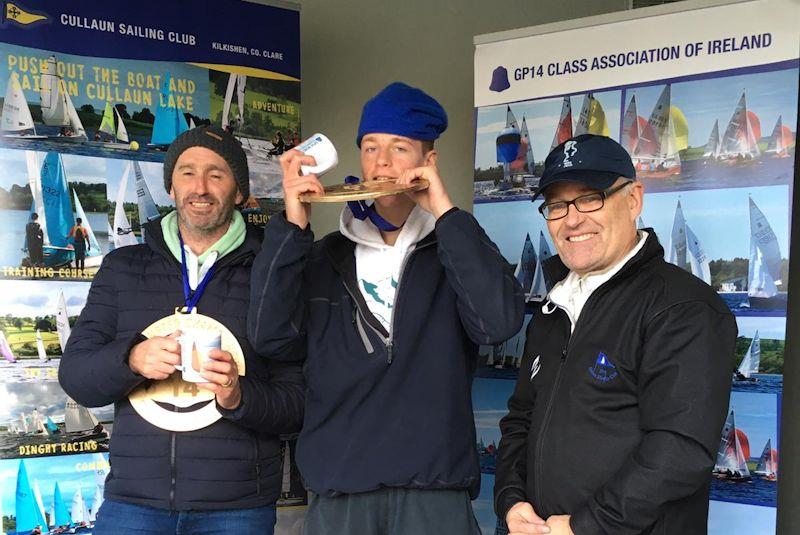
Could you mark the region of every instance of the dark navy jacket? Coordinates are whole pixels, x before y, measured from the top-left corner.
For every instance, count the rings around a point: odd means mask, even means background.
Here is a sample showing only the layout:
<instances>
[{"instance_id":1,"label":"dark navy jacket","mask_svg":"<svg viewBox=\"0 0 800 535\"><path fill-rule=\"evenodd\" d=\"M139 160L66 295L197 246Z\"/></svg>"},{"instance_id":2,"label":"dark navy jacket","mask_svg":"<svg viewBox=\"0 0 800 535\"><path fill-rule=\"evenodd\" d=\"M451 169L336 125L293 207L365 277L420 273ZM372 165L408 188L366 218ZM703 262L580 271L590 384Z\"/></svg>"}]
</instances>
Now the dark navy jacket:
<instances>
[{"instance_id":1,"label":"dark navy jacket","mask_svg":"<svg viewBox=\"0 0 800 535\"><path fill-rule=\"evenodd\" d=\"M328 496L369 491L383 487L468 489L476 497L480 482L471 399L471 386L479 344L494 344L517 333L523 318L523 293L509 266L470 213L454 209L438 219L435 230L419 242L404 264L398 283L391 334L370 312L356 283L355 244L336 231L315 244L312 232L287 222L284 214L273 217L267 226L263 247L254 264L248 333L256 350L277 359L292 359L301 347L308 353L304 369L307 385L305 418L298 444L298 464L309 490Z\"/></svg>"},{"instance_id":2,"label":"dark navy jacket","mask_svg":"<svg viewBox=\"0 0 800 535\"><path fill-rule=\"evenodd\" d=\"M590 295L571 333L571 322L565 311L551 303L529 323L523 359L514 394L508 402L509 412L500 422L501 434L495 482L495 508L501 519L516 502L530 502L539 516L570 514L572 530L577 534L706 534L711 473L729 403L731 357L734 353L737 330L735 319L721 298L702 280L663 260L663 250L651 228L643 248L612 277ZM552 280L562 280L569 272L557 256L546 261Z\"/></svg>"},{"instance_id":3,"label":"dark navy jacket","mask_svg":"<svg viewBox=\"0 0 800 535\"><path fill-rule=\"evenodd\" d=\"M256 354L246 338L246 314L248 309L250 268L261 241L261 231L249 226L244 244L218 260L216 271L197 305L199 311L220 321L236 336L245 354L246 375L239 378L243 393L242 405L234 412L221 410L225 417L204 429L178 434L155 427L139 416L126 396L146 379L130 370L127 360L131 347L143 339L141 331L183 303L181 268L164 243L159 219L146 225L146 244L117 249L107 255L93 281L86 304L70 336L59 369L59 380L66 393L84 406L95 407L115 403L115 416L110 453L111 471L105 486L105 498L172 510L202 510L247 508L273 504L279 495L281 478L278 434L297 430L302 419L303 399L302 371L298 364L268 360Z\"/></svg>"}]
</instances>

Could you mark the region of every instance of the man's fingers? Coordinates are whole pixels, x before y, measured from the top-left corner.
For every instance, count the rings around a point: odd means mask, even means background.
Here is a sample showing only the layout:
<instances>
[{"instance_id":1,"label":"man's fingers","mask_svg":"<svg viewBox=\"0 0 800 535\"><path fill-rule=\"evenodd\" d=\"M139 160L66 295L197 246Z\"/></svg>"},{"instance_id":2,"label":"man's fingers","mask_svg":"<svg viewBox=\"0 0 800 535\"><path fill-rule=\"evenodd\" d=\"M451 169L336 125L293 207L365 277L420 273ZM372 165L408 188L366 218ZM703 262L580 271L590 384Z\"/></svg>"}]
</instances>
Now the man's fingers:
<instances>
[{"instance_id":1,"label":"man's fingers","mask_svg":"<svg viewBox=\"0 0 800 535\"><path fill-rule=\"evenodd\" d=\"M178 353L164 349L160 349L152 353L153 358L158 362L174 365L181 363L181 357ZM180 348L179 344L177 348Z\"/></svg>"}]
</instances>

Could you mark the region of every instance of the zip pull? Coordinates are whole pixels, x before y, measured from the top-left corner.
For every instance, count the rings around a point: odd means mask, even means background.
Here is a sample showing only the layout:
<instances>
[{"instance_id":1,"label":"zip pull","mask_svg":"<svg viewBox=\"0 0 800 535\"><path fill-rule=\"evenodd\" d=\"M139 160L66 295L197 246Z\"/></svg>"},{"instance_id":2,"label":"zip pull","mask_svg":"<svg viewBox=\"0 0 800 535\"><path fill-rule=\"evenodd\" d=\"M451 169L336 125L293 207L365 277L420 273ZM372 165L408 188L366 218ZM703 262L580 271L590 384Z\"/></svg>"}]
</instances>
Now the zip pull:
<instances>
[{"instance_id":1,"label":"zip pull","mask_svg":"<svg viewBox=\"0 0 800 535\"><path fill-rule=\"evenodd\" d=\"M387 344L387 364L391 364L393 360L393 343L394 342L390 341Z\"/></svg>"}]
</instances>

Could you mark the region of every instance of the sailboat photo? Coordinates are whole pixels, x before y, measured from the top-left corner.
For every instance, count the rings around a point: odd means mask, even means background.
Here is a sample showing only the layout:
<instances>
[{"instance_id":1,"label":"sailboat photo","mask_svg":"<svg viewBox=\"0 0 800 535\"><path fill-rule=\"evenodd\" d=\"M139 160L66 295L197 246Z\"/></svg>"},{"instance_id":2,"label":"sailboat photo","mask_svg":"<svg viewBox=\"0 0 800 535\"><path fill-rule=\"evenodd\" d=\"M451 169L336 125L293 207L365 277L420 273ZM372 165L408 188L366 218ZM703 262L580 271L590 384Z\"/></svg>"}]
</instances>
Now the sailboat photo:
<instances>
[{"instance_id":1,"label":"sailboat photo","mask_svg":"<svg viewBox=\"0 0 800 535\"><path fill-rule=\"evenodd\" d=\"M720 479L739 482L751 480L751 475L746 462L749 455L749 445L746 452L743 443L744 434L736 428L734 410L731 410L724 424L720 444L717 453L716 463L713 470L714 476Z\"/></svg>"},{"instance_id":2,"label":"sailboat photo","mask_svg":"<svg viewBox=\"0 0 800 535\"><path fill-rule=\"evenodd\" d=\"M133 231L132 226L124 210L125 194L127 187L128 177L133 166L131 161L126 166L121 180L115 203L115 209L114 213L111 239L113 242L114 249L132 245L137 245L139 242Z\"/></svg>"},{"instance_id":3,"label":"sailboat photo","mask_svg":"<svg viewBox=\"0 0 800 535\"><path fill-rule=\"evenodd\" d=\"M526 119L524 115L520 126L511 108L507 105L506 118L506 125L495 139L497 162L501 164L503 171L503 179L495 181L494 187L489 189L485 194L490 197L508 199L531 195L532 189L538 183L538 179L535 175L535 164L532 147L532 142Z\"/></svg>"},{"instance_id":4,"label":"sailboat photo","mask_svg":"<svg viewBox=\"0 0 800 535\"><path fill-rule=\"evenodd\" d=\"M776 481L778 474L778 455L776 450L772 449L771 443L771 439L768 439L763 450L758 462L756 470L753 473L760 476L769 481Z\"/></svg>"},{"instance_id":5,"label":"sailboat photo","mask_svg":"<svg viewBox=\"0 0 800 535\"><path fill-rule=\"evenodd\" d=\"M685 117L679 109L672 105L671 84L666 84L657 101L644 128L641 127L638 117L633 118L636 102L632 98L630 106L634 106L633 110L626 111L623 127L623 131L627 130L627 134L623 134L623 139L629 147L634 146L634 151L630 153L638 174L645 178L662 178L680 174L681 170L680 151L688 147L688 135ZM634 135L638 137L632 141L626 138Z\"/></svg>"},{"instance_id":6,"label":"sailboat photo","mask_svg":"<svg viewBox=\"0 0 800 535\"><path fill-rule=\"evenodd\" d=\"M179 135L188 130L188 126L182 110L178 105L177 100L171 86L171 76L169 72L166 72L159 96L159 104L156 110L150 145L165 148Z\"/></svg>"},{"instance_id":7,"label":"sailboat photo","mask_svg":"<svg viewBox=\"0 0 800 535\"><path fill-rule=\"evenodd\" d=\"M233 132L237 130L241 130L244 125L245 93L246 75L242 74L230 73L223 104L222 119L222 129ZM238 110L232 122L230 116L234 93L236 93Z\"/></svg>"},{"instance_id":8,"label":"sailboat photo","mask_svg":"<svg viewBox=\"0 0 800 535\"><path fill-rule=\"evenodd\" d=\"M759 373L761 355L760 340L758 330L756 330L753 338L741 362L734 373L733 378L734 382L755 382L759 380L752 375Z\"/></svg>"},{"instance_id":9,"label":"sailboat photo","mask_svg":"<svg viewBox=\"0 0 800 535\"><path fill-rule=\"evenodd\" d=\"M746 91L743 90L733 114L729 121L721 140L720 160L729 163L741 163L753 161L761 155L758 143L761 136L760 127L760 121L757 115L748 109L747 104Z\"/></svg>"},{"instance_id":10,"label":"sailboat photo","mask_svg":"<svg viewBox=\"0 0 800 535\"><path fill-rule=\"evenodd\" d=\"M41 76L40 89L40 96L42 116L42 120L45 125L60 127L59 139L66 141L86 141L87 137L85 129L80 119L63 80L58 74L56 57L52 54L46 62Z\"/></svg>"},{"instance_id":11,"label":"sailboat photo","mask_svg":"<svg viewBox=\"0 0 800 535\"><path fill-rule=\"evenodd\" d=\"M576 136L584 134L593 134L606 136L610 135L609 125L603 108L599 100L594 97L593 93L587 93L584 97L583 103L575 129L574 134Z\"/></svg>"},{"instance_id":12,"label":"sailboat photo","mask_svg":"<svg viewBox=\"0 0 800 535\"><path fill-rule=\"evenodd\" d=\"M46 139L47 136L37 134L29 107L19 80L19 75L15 72L11 72L9 78L2 109L2 114L0 117L0 129L3 133L3 137L9 137L31 139Z\"/></svg>"},{"instance_id":13,"label":"sailboat photo","mask_svg":"<svg viewBox=\"0 0 800 535\"><path fill-rule=\"evenodd\" d=\"M2 360L0 362L14 363L17 362L17 358L14 355L3 331L0 329L0 356L2 356Z\"/></svg>"},{"instance_id":14,"label":"sailboat photo","mask_svg":"<svg viewBox=\"0 0 800 535\"><path fill-rule=\"evenodd\" d=\"M789 127L782 124L782 116L779 115L768 142L765 154L780 158L786 158L791 156L791 150L795 145L794 135Z\"/></svg>"},{"instance_id":15,"label":"sailboat photo","mask_svg":"<svg viewBox=\"0 0 800 535\"><path fill-rule=\"evenodd\" d=\"M551 144L550 151L573 136L573 121L571 107L571 101L569 96L564 96L563 98L562 107L558 123L554 135L553 140Z\"/></svg>"},{"instance_id":16,"label":"sailboat photo","mask_svg":"<svg viewBox=\"0 0 800 535\"><path fill-rule=\"evenodd\" d=\"M785 308L787 303L787 292L778 289L784 287L781 274L782 258L777 238L765 215L761 211L750 196L748 197L749 205L750 233L750 253L748 271L748 301L747 306L754 309L766 309Z\"/></svg>"},{"instance_id":17,"label":"sailboat photo","mask_svg":"<svg viewBox=\"0 0 800 535\"><path fill-rule=\"evenodd\" d=\"M73 211L66 174L60 152L48 152L37 177L35 170L37 166L35 152L26 150L30 188L33 198L31 212L39 215L38 222L42 228L44 239L43 249L45 266L50 267L68 266L75 258L74 248L68 236L76 221L76 217ZM74 194L75 210L89 236L90 247L86 252L86 268L99 266L103 253L89 221L76 194ZM28 251L27 242L22 249Z\"/></svg>"},{"instance_id":18,"label":"sailboat photo","mask_svg":"<svg viewBox=\"0 0 800 535\"><path fill-rule=\"evenodd\" d=\"M112 106L110 102L106 102L100 126L98 128L97 134L94 142L102 143L104 147L110 148L127 149L131 148L129 136L122 117L119 112L116 106ZM107 140L102 140L101 132L107 136Z\"/></svg>"},{"instance_id":19,"label":"sailboat photo","mask_svg":"<svg viewBox=\"0 0 800 535\"><path fill-rule=\"evenodd\" d=\"M680 200L677 201L670 240L665 252L667 261L691 273L708 284L711 283L710 267L709 262L699 239L684 218Z\"/></svg>"}]
</instances>

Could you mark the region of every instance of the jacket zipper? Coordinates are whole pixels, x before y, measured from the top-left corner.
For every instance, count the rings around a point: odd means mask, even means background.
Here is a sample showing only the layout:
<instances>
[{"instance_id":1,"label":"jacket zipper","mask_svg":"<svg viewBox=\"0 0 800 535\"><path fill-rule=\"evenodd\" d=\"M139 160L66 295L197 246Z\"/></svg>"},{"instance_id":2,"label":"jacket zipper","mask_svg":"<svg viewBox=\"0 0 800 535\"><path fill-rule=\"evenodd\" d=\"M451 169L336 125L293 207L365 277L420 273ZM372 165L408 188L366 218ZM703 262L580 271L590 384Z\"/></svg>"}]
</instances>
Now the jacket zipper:
<instances>
[{"instance_id":1,"label":"jacket zipper","mask_svg":"<svg viewBox=\"0 0 800 535\"><path fill-rule=\"evenodd\" d=\"M171 478L169 500L171 512L175 510L174 501L175 496L176 476L176 432L170 432L170 474Z\"/></svg>"},{"instance_id":2,"label":"jacket zipper","mask_svg":"<svg viewBox=\"0 0 800 535\"><path fill-rule=\"evenodd\" d=\"M586 317L585 314L590 308L590 304L594 304L604 292L598 288L590 295L581 312L562 349L559 366L551 393L545 410L545 414L537 440L534 463L535 469L536 499L536 503L540 508L542 505L542 473L541 475L543 460L544 438L549 425L556 396L559 389L564 366L569 354L569 350L571 343L578 331L580 326L584 323L581 319ZM557 307L564 313L568 320L571 328L573 324L571 316L567 310L556 304Z\"/></svg>"},{"instance_id":3,"label":"jacket zipper","mask_svg":"<svg viewBox=\"0 0 800 535\"><path fill-rule=\"evenodd\" d=\"M254 442L255 464L256 483L257 495L260 495L260 484L261 468L259 456L259 451L258 436L254 434L253 437Z\"/></svg>"},{"instance_id":4,"label":"jacket zipper","mask_svg":"<svg viewBox=\"0 0 800 535\"><path fill-rule=\"evenodd\" d=\"M387 352L387 364L391 364L393 360L395 317L400 294L399 291L401 281L406 268L412 256L418 251L436 242L430 242L417 247L406 256L401 264L400 272L395 290L395 301L392 309L391 320L388 337L385 336L368 322L361 322L362 311L359 306L358 301L352 290L345 284L345 288L352 299L355 305L358 310L358 314L356 318L357 324L361 324L365 323L385 344ZM366 337L366 333L359 330L359 334L362 335L362 339L365 343L365 348L370 352L368 346L369 341ZM372 347L370 342L369 347Z\"/></svg>"}]
</instances>

